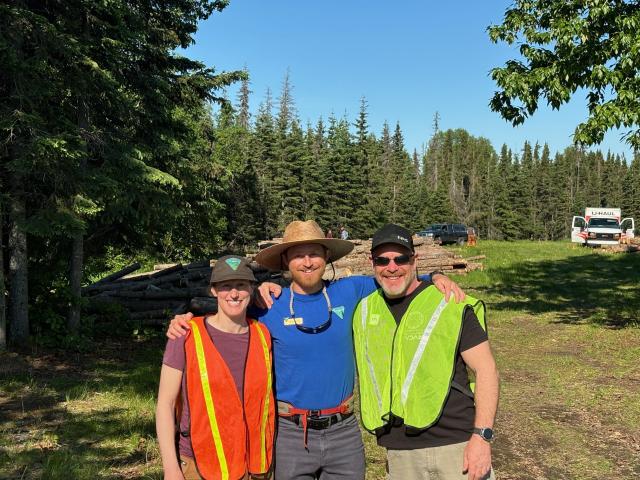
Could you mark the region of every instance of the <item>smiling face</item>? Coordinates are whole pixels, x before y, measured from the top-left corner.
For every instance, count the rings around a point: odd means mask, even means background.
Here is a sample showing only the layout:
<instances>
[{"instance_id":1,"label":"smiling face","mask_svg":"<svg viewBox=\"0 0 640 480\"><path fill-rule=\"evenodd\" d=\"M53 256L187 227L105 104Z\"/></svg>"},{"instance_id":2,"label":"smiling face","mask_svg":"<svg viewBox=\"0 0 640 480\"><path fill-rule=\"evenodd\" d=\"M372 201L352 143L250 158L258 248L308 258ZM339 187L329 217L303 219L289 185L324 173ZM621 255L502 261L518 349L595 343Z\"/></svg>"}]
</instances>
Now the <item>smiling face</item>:
<instances>
[{"instance_id":1,"label":"smiling face","mask_svg":"<svg viewBox=\"0 0 640 480\"><path fill-rule=\"evenodd\" d=\"M371 257L372 265L376 279L382 288L388 298L399 298L410 294L419 284L417 277L416 262L417 256L407 249L401 246L393 244L383 244L373 251ZM409 263L402 265L397 265L394 259L404 255L410 256ZM385 266L375 264L373 260L376 257L384 257L392 260Z\"/></svg>"},{"instance_id":2,"label":"smiling face","mask_svg":"<svg viewBox=\"0 0 640 480\"><path fill-rule=\"evenodd\" d=\"M211 287L211 291L214 297L217 297L219 310L223 312L228 318L244 318L246 315L246 311L249 305L254 288L253 282L245 280L229 280L215 283Z\"/></svg>"},{"instance_id":3,"label":"smiling face","mask_svg":"<svg viewBox=\"0 0 640 480\"><path fill-rule=\"evenodd\" d=\"M291 247L283 254L284 261L287 265L292 277L292 288L299 293L312 293L318 290L322 287L322 277L325 271L328 257L328 252L325 247L319 244L304 244Z\"/></svg>"}]
</instances>

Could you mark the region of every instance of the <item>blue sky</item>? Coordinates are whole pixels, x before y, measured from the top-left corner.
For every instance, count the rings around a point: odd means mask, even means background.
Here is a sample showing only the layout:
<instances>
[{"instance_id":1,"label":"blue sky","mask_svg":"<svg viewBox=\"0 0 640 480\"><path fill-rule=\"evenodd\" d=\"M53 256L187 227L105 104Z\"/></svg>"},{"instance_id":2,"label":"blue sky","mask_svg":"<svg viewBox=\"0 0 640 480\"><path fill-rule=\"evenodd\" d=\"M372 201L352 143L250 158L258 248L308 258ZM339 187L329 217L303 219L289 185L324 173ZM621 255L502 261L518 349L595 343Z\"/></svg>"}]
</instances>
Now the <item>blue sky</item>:
<instances>
[{"instance_id":1,"label":"blue sky","mask_svg":"<svg viewBox=\"0 0 640 480\"><path fill-rule=\"evenodd\" d=\"M230 6L201 23L195 43L186 54L222 71L248 68L251 78L251 108L255 113L269 86L277 100L285 73L289 70L298 116L303 124L333 114L338 117L345 115L352 123L357 116L361 96L365 97L368 103L370 129L379 136L384 120L393 128L399 120L407 149L420 151L432 133L433 118L436 111L441 115L441 129L464 128L473 135L487 137L498 151L504 142L516 152L520 151L524 141L548 143L553 154L569 145L575 125L587 117L584 95L579 94L559 111L542 108L522 126L513 127L489 109L488 102L496 88L489 76L489 71L517 54L516 47L491 44L486 33L487 26L501 21L505 10L512 3L504 0L444 2L427 1L329 0L315 2L299 0L232 0ZM630 148L620 140L620 132L610 132L598 148L631 157ZM237 88L229 88L228 97L235 100Z\"/></svg>"}]
</instances>

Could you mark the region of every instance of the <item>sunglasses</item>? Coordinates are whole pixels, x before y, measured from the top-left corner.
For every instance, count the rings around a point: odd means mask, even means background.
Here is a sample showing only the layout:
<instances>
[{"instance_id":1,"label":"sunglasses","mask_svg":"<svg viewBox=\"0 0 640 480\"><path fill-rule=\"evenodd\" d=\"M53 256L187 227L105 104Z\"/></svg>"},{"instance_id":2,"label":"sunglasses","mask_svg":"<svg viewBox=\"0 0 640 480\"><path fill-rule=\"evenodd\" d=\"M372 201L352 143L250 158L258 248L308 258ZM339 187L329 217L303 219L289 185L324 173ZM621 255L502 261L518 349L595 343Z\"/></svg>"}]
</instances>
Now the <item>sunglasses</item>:
<instances>
[{"instance_id":1,"label":"sunglasses","mask_svg":"<svg viewBox=\"0 0 640 480\"><path fill-rule=\"evenodd\" d=\"M373 257L372 261L375 266L388 266L392 260L393 260L396 265L400 266L409 264L414 255L403 254L395 257L396 258L390 258L381 256Z\"/></svg>"},{"instance_id":2,"label":"sunglasses","mask_svg":"<svg viewBox=\"0 0 640 480\"><path fill-rule=\"evenodd\" d=\"M315 334L320 333L326 330L331 326L332 322L332 314L330 310L327 321L320 325L316 327L309 327L295 323L296 329L304 333L309 334Z\"/></svg>"},{"instance_id":3,"label":"sunglasses","mask_svg":"<svg viewBox=\"0 0 640 480\"><path fill-rule=\"evenodd\" d=\"M330 300L326 290L326 286L323 285L322 293L327 303L328 311L328 317L326 321L322 324L318 326L314 327L308 327L303 325L299 325L295 320L296 316L294 312L293 304L294 296L294 292L292 288L290 291L290 301L289 305L290 313L290 319L294 320L294 324L297 330L306 334L317 334L325 331L331 326L332 322L332 309Z\"/></svg>"}]
</instances>

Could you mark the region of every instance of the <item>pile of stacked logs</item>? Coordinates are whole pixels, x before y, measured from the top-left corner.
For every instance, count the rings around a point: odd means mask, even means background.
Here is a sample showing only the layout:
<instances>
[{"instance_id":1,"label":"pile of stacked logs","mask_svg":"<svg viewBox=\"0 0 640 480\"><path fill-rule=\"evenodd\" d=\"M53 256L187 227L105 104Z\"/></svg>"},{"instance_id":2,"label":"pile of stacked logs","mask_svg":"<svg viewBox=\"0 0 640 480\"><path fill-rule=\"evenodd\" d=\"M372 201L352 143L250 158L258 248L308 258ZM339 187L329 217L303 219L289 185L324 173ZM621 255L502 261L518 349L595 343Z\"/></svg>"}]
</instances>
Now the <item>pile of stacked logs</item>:
<instances>
[{"instance_id":1,"label":"pile of stacked logs","mask_svg":"<svg viewBox=\"0 0 640 480\"><path fill-rule=\"evenodd\" d=\"M208 295L208 283L215 260L205 260L184 265L180 264L168 264L156 265L151 272L136 273L141 267L137 262L88 286L83 289L83 297L88 298L93 306L100 304L118 304L125 310L131 320L142 326L155 325L163 325L176 314L187 312L208 312L217 310L216 300ZM422 274L438 270L447 273L462 273L481 268L482 264L469 261L484 258L484 256L463 258L439 246L416 237L414 241L419 258L417 271ZM353 275L371 275L372 271L368 258L371 246L371 240L353 240L354 249L350 254L334 263L333 268L328 267L324 278L340 278ZM254 263L250 264L258 281L268 280L282 283L282 272L270 272ZM261 248L278 243L282 239L275 239L260 243ZM253 255L247 256L252 261Z\"/></svg>"},{"instance_id":2,"label":"pile of stacked logs","mask_svg":"<svg viewBox=\"0 0 640 480\"><path fill-rule=\"evenodd\" d=\"M180 264L167 264L155 265L153 271L134 274L140 267L140 263L135 263L84 288L82 293L84 298L88 298L92 307L97 307L101 304L118 304L125 310L131 320L142 326L164 324L175 315L189 311L196 312L208 312L217 310L217 302L209 293L208 285L215 260L205 260L184 265ZM281 276L277 273L270 272L255 264L251 264L258 281L279 281Z\"/></svg>"},{"instance_id":3,"label":"pile of stacked logs","mask_svg":"<svg viewBox=\"0 0 640 480\"><path fill-rule=\"evenodd\" d=\"M418 254L418 274L440 271L447 273L464 274L470 271L483 268L482 264L476 261L486 257L482 255L464 258L438 245L434 244L432 240L419 237L413 238L416 253ZM371 248L371 240L351 240L355 245L354 249L350 254L334 263L337 278L353 275L371 275L372 271L369 256ZM331 277L333 273L330 268L327 276Z\"/></svg>"},{"instance_id":4,"label":"pile of stacked logs","mask_svg":"<svg viewBox=\"0 0 640 480\"><path fill-rule=\"evenodd\" d=\"M151 325L165 322L173 314L186 312L192 301L207 297L207 286L211 270L211 262L207 260L184 265L180 264L166 265L155 265L154 271L134 274L140 267L140 263L135 263L88 286L83 289L83 297L88 298L93 305L108 303L121 305L128 313L132 320L138 321L140 325Z\"/></svg>"}]
</instances>

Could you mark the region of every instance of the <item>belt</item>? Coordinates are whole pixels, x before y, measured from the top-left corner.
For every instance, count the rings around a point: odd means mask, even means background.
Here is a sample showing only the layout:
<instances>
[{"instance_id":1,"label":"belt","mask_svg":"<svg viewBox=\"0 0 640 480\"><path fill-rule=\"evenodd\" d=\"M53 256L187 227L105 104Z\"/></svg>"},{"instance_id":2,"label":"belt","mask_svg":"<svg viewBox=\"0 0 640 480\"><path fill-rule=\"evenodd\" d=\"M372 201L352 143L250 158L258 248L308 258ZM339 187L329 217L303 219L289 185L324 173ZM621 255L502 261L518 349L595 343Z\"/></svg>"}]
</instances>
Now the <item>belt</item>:
<instances>
[{"instance_id":1,"label":"belt","mask_svg":"<svg viewBox=\"0 0 640 480\"><path fill-rule=\"evenodd\" d=\"M341 413L323 417L307 417L306 424L307 428L318 430L323 430L352 416L353 412L343 414ZM296 424L296 425L300 426L303 422L299 413L291 416L281 416L281 418Z\"/></svg>"},{"instance_id":2,"label":"belt","mask_svg":"<svg viewBox=\"0 0 640 480\"><path fill-rule=\"evenodd\" d=\"M298 425L302 426L304 432L303 437L305 449L307 448L307 429L310 428L318 430L325 429L334 424L350 416L353 412L353 394L338 406L331 408L319 410L300 409L284 401L278 401L278 415L282 418L289 419Z\"/></svg>"}]
</instances>

